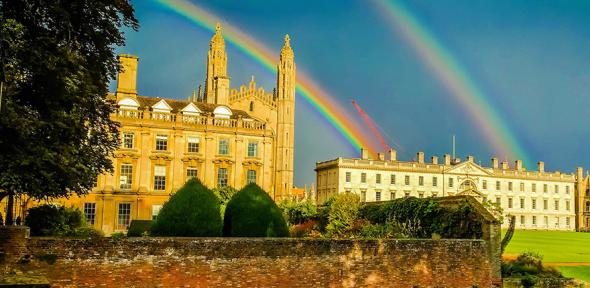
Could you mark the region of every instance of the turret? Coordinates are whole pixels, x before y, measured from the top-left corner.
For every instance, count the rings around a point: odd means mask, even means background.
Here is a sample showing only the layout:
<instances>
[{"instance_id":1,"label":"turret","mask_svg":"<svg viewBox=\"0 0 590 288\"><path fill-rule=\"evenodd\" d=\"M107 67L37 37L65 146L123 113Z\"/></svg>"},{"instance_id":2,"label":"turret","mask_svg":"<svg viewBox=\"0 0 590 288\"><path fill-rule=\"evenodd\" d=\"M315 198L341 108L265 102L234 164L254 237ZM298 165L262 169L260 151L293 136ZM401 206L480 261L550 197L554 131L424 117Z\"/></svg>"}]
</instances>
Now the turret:
<instances>
[{"instance_id":1,"label":"turret","mask_svg":"<svg viewBox=\"0 0 590 288\"><path fill-rule=\"evenodd\" d=\"M294 123L295 107L296 67L294 60L294 54L290 44L290 38L287 34L284 39L284 45L281 50L280 59L277 69L277 90L276 94L277 110L277 126L276 161L275 196L280 198L292 195L293 177L294 141Z\"/></svg>"},{"instance_id":2,"label":"turret","mask_svg":"<svg viewBox=\"0 0 590 288\"><path fill-rule=\"evenodd\" d=\"M221 25L217 22L216 31L210 42L210 49L208 53L207 70L207 75L205 91L205 98L207 103L222 105L228 105L230 87L229 86L229 78L227 74L227 58L225 50L225 44L224 39L221 33Z\"/></svg>"}]
</instances>

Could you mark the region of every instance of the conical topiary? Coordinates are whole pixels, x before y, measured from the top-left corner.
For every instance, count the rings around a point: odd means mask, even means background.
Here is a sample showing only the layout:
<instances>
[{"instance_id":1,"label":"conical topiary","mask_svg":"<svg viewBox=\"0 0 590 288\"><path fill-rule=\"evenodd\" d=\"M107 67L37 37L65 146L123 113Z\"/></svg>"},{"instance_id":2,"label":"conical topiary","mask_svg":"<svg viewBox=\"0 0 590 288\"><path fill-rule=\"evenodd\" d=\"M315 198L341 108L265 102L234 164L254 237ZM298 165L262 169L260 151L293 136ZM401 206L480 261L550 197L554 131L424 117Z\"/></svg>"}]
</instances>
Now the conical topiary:
<instances>
[{"instance_id":1,"label":"conical topiary","mask_svg":"<svg viewBox=\"0 0 590 288\"><path fill-rule=\"evenodd\" d=\"M156 236L179 236L202 237L217 237L221 235L222 227L222 222L219 207L219 201L215 195L196 178L192 178L181 188L165 203L151 228L151 235Z\"/></svg>"},{"instance_id":2,"label":"conical topiary","mask_svg":"<svg viewBox=\"0 0 590 288\"><path fill-rule=\"evenodd\" d=\"M255 184L249 184L235 194L229 202L225 210L223 235L229 237L285 237L289 236L288 228L281 211L265 191Z\"/></svg>"}]
</instances>

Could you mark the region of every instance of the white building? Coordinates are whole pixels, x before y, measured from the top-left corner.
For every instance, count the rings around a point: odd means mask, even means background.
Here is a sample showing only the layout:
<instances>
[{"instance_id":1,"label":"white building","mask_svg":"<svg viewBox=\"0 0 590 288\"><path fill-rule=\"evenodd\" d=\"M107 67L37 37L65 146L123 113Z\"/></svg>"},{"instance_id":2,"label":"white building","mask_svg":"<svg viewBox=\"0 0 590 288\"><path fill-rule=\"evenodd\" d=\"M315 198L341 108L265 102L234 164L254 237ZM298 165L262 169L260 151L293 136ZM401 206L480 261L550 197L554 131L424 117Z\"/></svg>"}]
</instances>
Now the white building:
<instances>
[{"instance_id":1,"label":"white building","mask_svg":"<svg viewBox=\"0 0 590 288\"><path fill-rule=\"evenodd\" d=\"M492 158L490 167L483 167L475 163L472 156L468 156L466 161L462 162L457 159L452 161L450 155L445 155L443 163L438 163L438 157L433 156L430 163L424 162L424 152L417 153L417 162L406 162L396 160L396 150L390 150L388 161L381 152L376 160L369 159L366 151L361 152L361 158L342 158L316 163L317 197L318 203L322 203L335 193L350 192L360 195L362 202L385 201L409 196L418 197L440 197L456 195L471 195L482 201L498 202L506 214L516 215L516 228L521 229L576 230L576 205L575 199L576 175L544 171L544 162L539 162L537 171L529 171L522 167L522 161L517 160L511 169L506 161L500 164L497 158ZM503 225L508 225L507 220Z\"/></svg>"}]
</instances>

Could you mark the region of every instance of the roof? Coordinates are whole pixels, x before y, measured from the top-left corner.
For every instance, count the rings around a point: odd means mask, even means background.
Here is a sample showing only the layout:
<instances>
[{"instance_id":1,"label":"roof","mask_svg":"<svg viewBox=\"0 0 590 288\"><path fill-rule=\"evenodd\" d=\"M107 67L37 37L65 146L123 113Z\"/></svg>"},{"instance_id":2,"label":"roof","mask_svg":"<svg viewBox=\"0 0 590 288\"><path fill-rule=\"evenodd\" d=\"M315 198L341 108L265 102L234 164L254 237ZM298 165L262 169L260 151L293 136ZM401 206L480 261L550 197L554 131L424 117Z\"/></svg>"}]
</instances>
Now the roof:
<instances>
[{"instance_id":1,"label":"roof","mask_svg":"<svg viewBox=\"0 0 590 288\"><path fill-rule=\"evenodd\" d=\"M176 113L180 112L183 108L190 104L191 102L185 100L180 100L163 98L155 97L137 96L137 100L139 103L141 109L145 109L145 107L151 107L163 99L172 109L171 113ZM204 113L209 114L213 113L216 107L221 106L219 105L201 102L192 102L194 104ZM231 118L254 118L244 111L240 110L234 109L228 106L231 110L232 114Z\"/></svg>"}]
</instances>

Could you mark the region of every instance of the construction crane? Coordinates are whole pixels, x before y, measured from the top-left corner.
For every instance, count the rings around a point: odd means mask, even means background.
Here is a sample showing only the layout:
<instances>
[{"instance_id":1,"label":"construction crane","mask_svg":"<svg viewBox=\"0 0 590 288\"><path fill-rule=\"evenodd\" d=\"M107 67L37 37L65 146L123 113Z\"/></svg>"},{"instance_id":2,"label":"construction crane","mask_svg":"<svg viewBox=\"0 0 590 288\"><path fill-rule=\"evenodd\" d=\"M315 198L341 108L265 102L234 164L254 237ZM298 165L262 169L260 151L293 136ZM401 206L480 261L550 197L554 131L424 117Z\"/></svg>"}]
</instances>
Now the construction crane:
<instances>
[{"instance_id":1,"label":"construction crane","mask_svg":"<svg viewBox=\"0 0 590 288\"><path fill-rule=\"evenodd\" d=\"M367 113L365 113L355 101L353 98L352 103L353 105L365 123L374 135L377 138L384 150L384 151L388 151L390 148L381 135L375 123L370 117Z\"/></svg>"}]
</instances>

